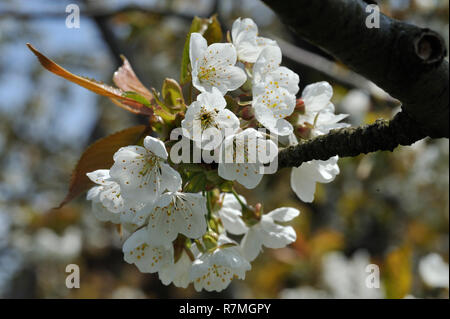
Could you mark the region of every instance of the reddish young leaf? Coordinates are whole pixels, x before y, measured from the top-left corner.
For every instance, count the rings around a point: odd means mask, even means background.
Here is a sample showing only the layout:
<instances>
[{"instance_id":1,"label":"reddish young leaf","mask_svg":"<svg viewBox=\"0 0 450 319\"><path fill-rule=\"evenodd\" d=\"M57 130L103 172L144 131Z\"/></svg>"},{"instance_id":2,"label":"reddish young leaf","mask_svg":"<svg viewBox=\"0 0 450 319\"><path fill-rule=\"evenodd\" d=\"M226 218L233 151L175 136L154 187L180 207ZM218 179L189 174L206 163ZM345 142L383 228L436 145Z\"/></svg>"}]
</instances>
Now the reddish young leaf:
<instances>
[{"instance_id":1,"label":"reddish young leaf","mask_svg":"<svg viewBox=\"0 0 450 319\"><path fill-rule=\"evenodd\" d=\"M123 61L123 65L114 73L113 77L113 81L117 87L124 91L132 91L137 93L144 97L152 104L154 98L151 92L144 86L136 75L126 57L122 55L121 57Z\"/></svg>"},{"instance_id":2,"label":"reddish young leaf","mask_svg":"<svg viewBox=\"0 0 450 319\"><path fill-rule=\"evenodd\" d=\"M113 164L113 154L121 147L138 143L141 138L150 133L150 128L144 125L139 125L124 130L108 136L97 141L87 148L80 158L72 174L68 192L65 198L57 208L60 208L89 188L95 185L86 175L86 173L99 169L109 169Z\"/></svg>"},{"instance_id":3,"label":"reddish young leaf","mask_svg":"<svg viewBox=\"0 0 450 319\"><path fill-rule=\"evenodd\" d=\"M27 43L28 48L35 54L42 65L45 68L49 71L67 80L77 84L97 94L108 97L117 102L119 102L115 104L135 114L148 115L152 115L153 113L152 109L141 103L129 97L123 96L124 93L121 89L110 86L100 82L73 74L60 66L35 49L31 44Z\"/></svg>"}]
</instances>

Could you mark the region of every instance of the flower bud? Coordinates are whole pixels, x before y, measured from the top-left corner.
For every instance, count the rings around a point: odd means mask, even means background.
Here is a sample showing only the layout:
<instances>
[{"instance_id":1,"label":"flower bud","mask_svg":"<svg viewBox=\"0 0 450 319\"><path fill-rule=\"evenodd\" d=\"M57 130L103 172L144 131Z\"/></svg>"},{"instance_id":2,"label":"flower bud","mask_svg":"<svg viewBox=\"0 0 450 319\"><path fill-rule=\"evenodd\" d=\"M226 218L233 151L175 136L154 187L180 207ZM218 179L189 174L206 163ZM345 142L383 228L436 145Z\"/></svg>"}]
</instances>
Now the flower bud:
<instances>
[{"instance_id":1,"label":"flower bud","mask_svg":"<svg viewBox=\"0 0 450 319\"><path fill-rule=\"evenodd\" d=\"M301 114L305 114L305 104L303 100L303 99L300 98L296 100L296 102L295 111L299 112Z\"/></svg>"},{"instance_id":2,"label":"flower bud","mask_svg":"<svg viewBox=\"0 0 450 319\"><path fill-rule=\"evenodd\" d=\"M262 214L262 205L261 203L257 203L254 208L254 214L257 219L260 219Z\"/></svg>"},{"instance_id":3,"label":"flower bud","mask_svg":"<svg viewBox=\"0 0 450 319\"><path fill-rule=\"evenodd\" d=\"M241 110L240 115L244 120L249 121L253 119L254 118L254 114L253 109L251 106L246 106Z\"/></svg>"},{"instance_id":4,"label":"flower bud","mask_svg":"<svg viewBox=\"0 0 450 319\"><path fill-rule=\"evenodd\" d=\"M304 125L300 125L295 128L294 132L297 137L301 139L309 139L311 135L311 132L312 126L311 126L306 123Z\"/></svg>"}]
</instances>

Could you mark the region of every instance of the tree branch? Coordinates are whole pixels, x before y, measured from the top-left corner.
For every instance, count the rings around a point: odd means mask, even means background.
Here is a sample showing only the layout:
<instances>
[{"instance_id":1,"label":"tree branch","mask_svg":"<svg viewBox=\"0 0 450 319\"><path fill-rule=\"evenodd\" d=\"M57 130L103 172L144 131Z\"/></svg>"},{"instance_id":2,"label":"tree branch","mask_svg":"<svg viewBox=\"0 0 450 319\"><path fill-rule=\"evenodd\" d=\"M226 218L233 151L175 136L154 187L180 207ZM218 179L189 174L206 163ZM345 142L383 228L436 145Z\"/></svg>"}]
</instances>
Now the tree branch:
<instances>
[{"instance_id":1,"label":"tree branch","mask_svg":"<svg viewBox=\"0 0 450 319\"><path fill-rule=\"evenodd\" d=\"M363 153L364 154L377 151L393 151L398 145L410 145L417 141L426 137L426 134L420 130L419 125L405 112L398 112L392 120L377 120L374 124L362 126L357 128L345 128L331 131L330 133L302 142L300 144L283 149L279 154L278 159L278 166L280 169L286 167L298 167L304 162L315 160L326 160L336 155L343 157L353 157Z\"/></svg>"},{"instance_id":2,"label":"tree branch","mask_svg":"<svg viewBox=\"0 0 450 319\"><path fill-rule=\"evenodd\" d=\"M309 0L262 0L267 4L279 15L282 20L293 32L319 46L358 73L375 83L403 103L402 110L390 121L378 120L373 124L360 127L334 130L329 133L287 148L280 151L278 158L279 168L297 166L309 160L326 160L335 155L345 157L383 150L393 151L398 145L409 145L428 136L436 138L449 136L449 67L445 57L447 53L443 39L435 32L395 20L380 14L380 28L367 28L366 21L371 12L366 12L367 4L373 1L351 0L318 0L313 2Z\"/></svg>"},{"instance_id":3,"label":"tree branch","mask_svg":"<svg viewBox=\"0 0 450 319\"><path fill-rule=\"evenodd\" d=\"M297 34L319 46L358 73L372 81L403 103L402 108L426 136L435 137L449 137L449 72L448 61L445 60L446 50L443 39L436 32L392 19L382 14L380 16L380 28L367 29L366 20L371 13L366 11L367 4L361 0L283 0L262 0L275 11L286 25ZM366 140L361 145L371 142Z\"/></svg>"}]
</instances>

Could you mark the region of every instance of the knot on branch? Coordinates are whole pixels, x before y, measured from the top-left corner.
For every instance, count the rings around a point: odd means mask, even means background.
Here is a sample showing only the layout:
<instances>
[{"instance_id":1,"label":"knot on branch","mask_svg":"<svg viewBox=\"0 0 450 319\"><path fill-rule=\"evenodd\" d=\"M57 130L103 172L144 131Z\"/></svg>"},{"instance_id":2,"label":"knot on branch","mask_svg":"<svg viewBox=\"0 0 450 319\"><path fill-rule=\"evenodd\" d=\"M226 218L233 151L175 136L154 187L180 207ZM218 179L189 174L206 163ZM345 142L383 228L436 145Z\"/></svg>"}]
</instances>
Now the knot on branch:
<instances>
[{"instance_id":1,"label":"knot on branch","mask_svg":"<svg viewBox=\"0 0 450 319\"><path fill-rule=\"evenodd\" d=\"M447 54L446 46L443 38L438 33L428 29L422 29L422 32L417 35L414 40L414 48L416 55L420 60L424 64L429 65L433 65L440 64Z\"/></svg>"}]
</instances>

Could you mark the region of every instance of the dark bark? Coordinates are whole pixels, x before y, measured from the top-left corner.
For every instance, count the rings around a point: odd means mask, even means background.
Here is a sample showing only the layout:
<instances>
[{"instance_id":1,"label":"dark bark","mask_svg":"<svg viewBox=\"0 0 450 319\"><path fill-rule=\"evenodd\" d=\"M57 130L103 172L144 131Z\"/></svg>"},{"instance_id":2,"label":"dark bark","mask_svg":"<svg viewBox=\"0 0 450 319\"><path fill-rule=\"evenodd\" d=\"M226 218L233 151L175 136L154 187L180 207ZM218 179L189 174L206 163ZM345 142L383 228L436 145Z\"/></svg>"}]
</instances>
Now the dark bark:
<instances>
[{"instance_id":1,"label":"dark bark","mask_svg":"<svg viewBox=\"0 0 450 319\"><path fill-rule=\"evenodd\" d=\"M279 168L298 166L302 163L312 160L326 160L333 156L338 155L341 157L351 157L377 151L393 151L398 145L409 145L427 136L420 128L418 124L406 112L400 112L391 120L377 120L374 124L362 126L357 128L348 128L333 130L326 135L321 136L302 142L297 145L286 148L279 153L278 164Z\"/></svg>"},{"instance_id":2,"label":"dark bark","mask_svg":"<svg viewBox=\"0 0 450 319\"><path fill-rule=\"evenodd\" d=\"M366 11L367 4L361 0L262 0L278 14L280 18L293 32L325 50L353 70L371 80L401 102L403 111L407 115L404 120L391 123L386 121L378 122L371 126L359 129L347 129L327 135L298 147L297 151L307 152L310 156L300 156L311 159L325 159L323 154L331 155L351 156L367 152L394 148L392 141L404 142L405 133L414 126L420 133L410 139L410 144L421 138L428 136L436 138L449 136L449 67L445 57L447 53L443 39L436 32L395 20L381 14L380 19L380 28L366 28L366 20L370 13ZM370 140L375 136L385 136L386 129L392 126L397 134L404 134L397 138L383 139L383 143ZM293 160L285 150L279 155L282 165L299 166L303 159ZM356 143L351 149L341 149L335 145L330 145L335 142L344 143L349 140ZM326 150L322 151L316 146L320 144ZM383 131L378 134L377 129Z\"/></svg>"},{"instance_id":3,"label":"dark bark","mask_svg":"<svg viewBox=\"0 0 450 319\"><path fill-rule=\"evenodd\" d=\"M282 1L272 0L262 0L278 14L282 21L297 34L319 46L355 71L373 81L403 103L403 109L411 115L430 137L449 137L449 90L448 86L449 78L448 62L444 60L446 53L444 41L436 32L395 20L381 14L380 28L366 28L366 20L370 13L366 12L367 3L360 0L286 0Z\"/></svg>"}]
</instances>

